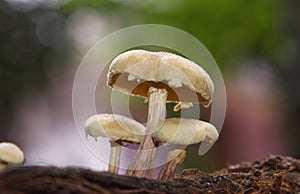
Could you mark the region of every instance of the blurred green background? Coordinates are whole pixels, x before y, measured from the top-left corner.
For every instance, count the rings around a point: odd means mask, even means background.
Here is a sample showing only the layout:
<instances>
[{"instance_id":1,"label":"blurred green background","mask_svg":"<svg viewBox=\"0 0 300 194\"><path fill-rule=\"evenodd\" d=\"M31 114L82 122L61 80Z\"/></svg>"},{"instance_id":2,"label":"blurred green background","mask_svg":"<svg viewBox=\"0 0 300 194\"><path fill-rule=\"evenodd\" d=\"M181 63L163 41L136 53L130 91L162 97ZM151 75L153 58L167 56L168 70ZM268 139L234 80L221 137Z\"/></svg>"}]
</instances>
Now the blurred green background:
<instances>
[{"instance_id":1,"label":"blurred green background","mask_svg":"<svg viewBox=\"0 0 300 194\"><path fill-rule=\"evenodd\" d=\"M0 5L0 80L1 89L0 104L0 141L14 141L26 150L28 164L48 162L60 162L66 164L82 164L68 156L63 151L59 154L59 137L72 132L75 139L77 134L72 121L71 97L72 83L76 69L84 55L93 44L113 31L129 26L148 23L170 25L183 30L194 36L204 44L214 57L223 73L228 94L228 108L226 118L219 141L207 155L201 157L196 154L198 146L190 146L188 157L182 168L191 167L199 168L209 171L222 167L229 163L262 158L270 154L280 154L300 157L300 129L299 125L300 111L300 56L299 52L300 40L300 2L296 0L278 1L261 0L251 1L226 0L222 1L198 0L92 0L47 1L30 0L1 0ZM54 149L51 159L44 156L45 151L49 153ZM58 141L49 140L53 130ZM72 155L82 155L70 149ZM69 131L61 133L60 128ZM65 160L58 159L64 154ZM89 160L94 160L93 156L89 156Z\"/></svg>"}]
</instances>

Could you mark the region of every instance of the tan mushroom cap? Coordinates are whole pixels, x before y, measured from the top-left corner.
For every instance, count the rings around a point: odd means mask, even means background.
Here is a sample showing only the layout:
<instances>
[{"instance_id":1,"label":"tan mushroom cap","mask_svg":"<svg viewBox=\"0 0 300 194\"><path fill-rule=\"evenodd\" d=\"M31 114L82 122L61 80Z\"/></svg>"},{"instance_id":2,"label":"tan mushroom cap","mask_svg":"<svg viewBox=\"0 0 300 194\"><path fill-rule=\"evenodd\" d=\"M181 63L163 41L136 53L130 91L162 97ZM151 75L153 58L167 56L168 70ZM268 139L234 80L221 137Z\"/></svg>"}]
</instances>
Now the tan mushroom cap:
<instances>
[{"instance_id":1,"label":"tan mushroom cap","mask_svg":"<svg viewBox=\"0 0 300 194\"><path fill-rule=\"evenodd\" d=\"M5 162L3 163L14 164L23 164L25 160L24 154L22 150L16 145L12 143L6 142L2 142L4 143L0 143L0 161Z\"/></svg>"},{"instance_id":2,"label":"tan mushroom cap","mask_svg":"<svg viewBox=\"0 0 300 194\"><path fill-rule=\"evenodd\" d=\"M181 145L187 145L196 144L204 140L208 140L213 142L217 140L219 135L218 136L218 132L215 127L211 124L210 123L194 119L176 118L168 118L164 123L159 130L154 133L153 135L154 139L160 142L167 143L169 143Z\"/></svg>"},{"instance_id":3,"label":"tan mushroom cap","mask_svg":"<svg viewBox=\"0 0 300 194\"><path fill-rule=\"evenodd\" d=\"M132 119L121 115L111 114L97 114L90 117L90 118L86 120L84 130L85 128L86 135L89 135L97 139L97 137L108 137L111 141L115 141L119 140L131 142L136 143L138 143L142 141L144 133L145 133L145 128L143 125Z\"/></svg>"},{"instance_id":4,"label":"tan mushroom cap","mask_svg":"<svg viewBox=\"0 0 300 194\"><path fill-rule=\"evenodd\" d=\"M111 62L108 75L107 84L111 87L117 90L125 93L144 97L148 97L148 91L150 87L163 88L167 90L168 94L167 101L180 102L178 101L187 102L202 103L206 108L210 105L214 91L214 85L209 75L197 64L183 57L167 52L153 52L142 50L130 50L119 55Z\"/></svg>"}]
</instances>

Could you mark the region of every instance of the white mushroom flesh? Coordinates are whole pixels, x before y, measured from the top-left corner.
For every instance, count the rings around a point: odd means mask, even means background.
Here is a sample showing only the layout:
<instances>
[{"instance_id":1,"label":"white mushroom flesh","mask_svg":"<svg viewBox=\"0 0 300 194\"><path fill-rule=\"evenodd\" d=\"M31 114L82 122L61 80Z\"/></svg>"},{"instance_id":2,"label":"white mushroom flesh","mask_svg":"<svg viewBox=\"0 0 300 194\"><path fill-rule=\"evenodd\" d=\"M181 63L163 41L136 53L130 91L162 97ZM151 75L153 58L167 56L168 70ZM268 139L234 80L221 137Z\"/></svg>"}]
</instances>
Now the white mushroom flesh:
<instances>
[{"instance_id":1,"label":"white mushroom flesh","mask_svg":"<svg viewBox=\"0 0 300 194\"><path fill-rule=\"evenodd\" d=\"M193 103L181 102L180 102L176 104L173 109L174 112L177 112L182 109L187 109L193 107Z\"/></svg>"}]
</instances>

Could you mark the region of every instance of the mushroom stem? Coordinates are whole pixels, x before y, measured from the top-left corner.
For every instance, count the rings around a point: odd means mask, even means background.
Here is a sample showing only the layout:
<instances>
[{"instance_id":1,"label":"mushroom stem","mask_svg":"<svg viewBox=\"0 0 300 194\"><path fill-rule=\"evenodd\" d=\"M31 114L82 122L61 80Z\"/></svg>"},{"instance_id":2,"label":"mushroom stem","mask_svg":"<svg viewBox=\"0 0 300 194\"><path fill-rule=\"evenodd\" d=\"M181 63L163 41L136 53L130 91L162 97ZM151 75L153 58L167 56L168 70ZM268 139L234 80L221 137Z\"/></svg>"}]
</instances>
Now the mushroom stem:
<instances>
[{"instance_id":1,"label":"mushroom stem","mask_svg":"<svg viewBox=\"0 0 300 194\"><path fill-rule=\"evenodd\" d=\"M154 170L153 165L156 147L156 146L152 137L152 133L159 129L165 120L166 113L166 109L167 91L164 89L158 89L150 86L148 93L149 100L148 109L148 114L145 134L145 138L142 141L135 156L126 173L126 175L141 177L149 178L153 178L154 174L153 172Z\"/></svg>"},{"instance_id":2,"label":"mushroom stem","mask_svg":"<svg viewBox=\"0 0 300 194\"><path fill-rule=\"evenodd\" d=\"M117 174L119 170L119 165L121 149L121 145L116 142L110 141L110 157L109 161L108 172L114 173Z\"/></svg>"},{"instance_id":3,"label":"mushroom stem","mask_svg":"<svg viewBox=\"0 0 300 194\"><path fill-rule=\"evenodd\" d=\"M162 168L158 176L158 180L166 180L174 177L176 172L176 170L178 167L178 166L182 164L186 157L186 152L187 154L186 147L180 146L179 146L174 150L170 151L167 156L167 163Z\"/></svg>"},{"instance_id":4,"label":"mushroom stem","mask_svg":"<svg viewBox=\"0 0 300 194\"><path fill-rule=\"evenodd\" d=\"M5 167L8 165L0 161L0 173L3 169L7 168Z\"/></svg>"}]
</instances>

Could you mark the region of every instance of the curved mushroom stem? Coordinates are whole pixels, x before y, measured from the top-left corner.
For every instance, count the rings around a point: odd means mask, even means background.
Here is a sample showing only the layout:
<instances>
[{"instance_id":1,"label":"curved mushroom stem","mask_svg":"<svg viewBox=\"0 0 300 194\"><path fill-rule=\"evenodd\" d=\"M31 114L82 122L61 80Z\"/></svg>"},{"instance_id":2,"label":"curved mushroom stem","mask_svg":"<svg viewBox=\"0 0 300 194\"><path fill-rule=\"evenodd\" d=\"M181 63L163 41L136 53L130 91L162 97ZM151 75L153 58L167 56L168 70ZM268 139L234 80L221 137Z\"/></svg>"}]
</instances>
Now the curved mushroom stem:
<instances>
[{"instance_id":1,"label":"curved mushroom stem","mask_svg":"<svg viewBox=\"0 0 300 194\"><path fill-rule=\"evenodd\" d=\"M153 165L156 147L152 137L152 133L157 130L158 130L165 120L166 110L167 91L164 89L159 89L151 87L148 92L149 99L148 110L148 114L145 134L146 134L145 138L142 141L135 156L126 173L126 175L133 176L149 178L153 178L154 174L153 171L154 170Z\"/></svg>"},{"instance_id":2,"label":"curved mushroom stem","mask_svg":"<svg viewBox=\"0 0 300 194\"><path fill-rule=\"evenodd\" d=\"M162 168L158 176L158 180L166 180L174 177L177 169L179 165L181 165L183 162L185 160L187 151L186 152L187 147L185 146L179 146L174 150L170 151L167 156L167 163Z\"/></svg>"},{"instance_id":3,"label":"curved mushroom stem","mask_svg":"<svg viewBox=\"0 0 300 194\"><path fill-rule=\"evenodd\" d=\"M121 146L122 145L118 144L122 142L116 142L110 141L110 157L109 161L108 172L114 173L117 174L119 170L120 155L121 151Z\"/></svg>"},{"instance_id":4,"label":"curved mushroom stem","mask_svg":"<svg viewBox=\"0 0 300 194\"><path fill-rule=\"evenodd\" d=\"M0 173L3 169L7 168L5 167L8 165L0 161Z\"/></svg>"}]
</instances>

